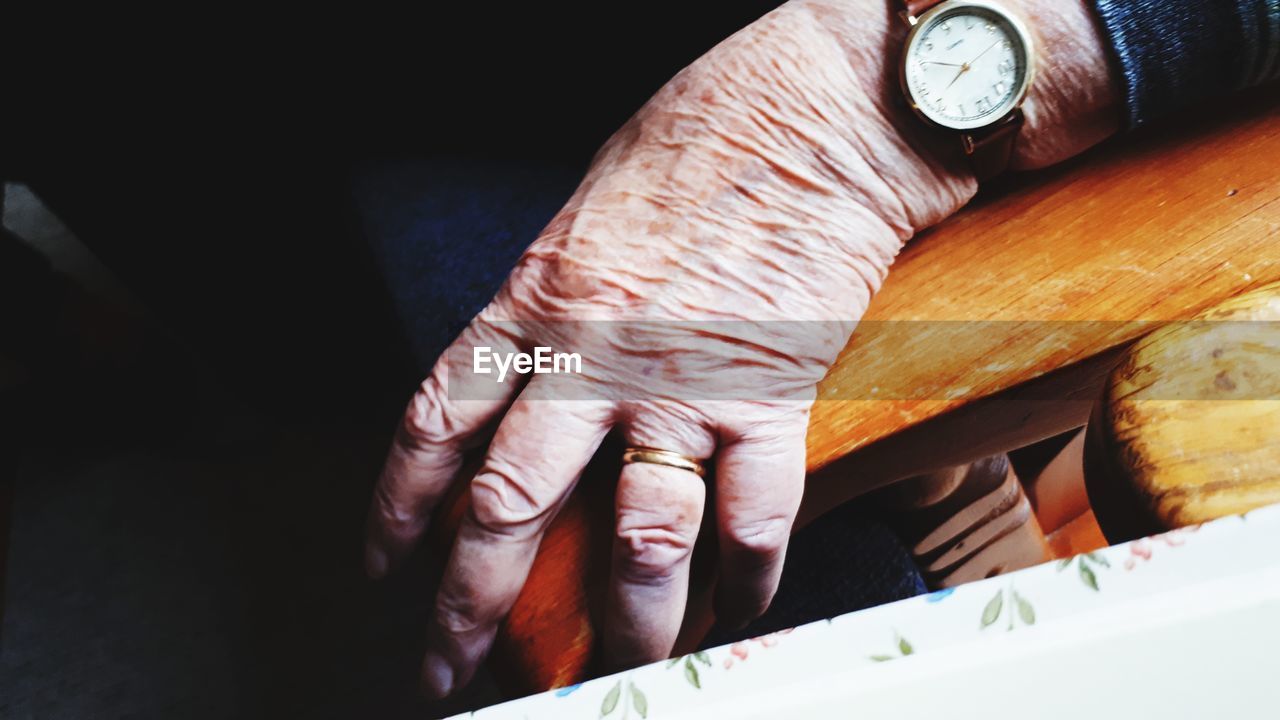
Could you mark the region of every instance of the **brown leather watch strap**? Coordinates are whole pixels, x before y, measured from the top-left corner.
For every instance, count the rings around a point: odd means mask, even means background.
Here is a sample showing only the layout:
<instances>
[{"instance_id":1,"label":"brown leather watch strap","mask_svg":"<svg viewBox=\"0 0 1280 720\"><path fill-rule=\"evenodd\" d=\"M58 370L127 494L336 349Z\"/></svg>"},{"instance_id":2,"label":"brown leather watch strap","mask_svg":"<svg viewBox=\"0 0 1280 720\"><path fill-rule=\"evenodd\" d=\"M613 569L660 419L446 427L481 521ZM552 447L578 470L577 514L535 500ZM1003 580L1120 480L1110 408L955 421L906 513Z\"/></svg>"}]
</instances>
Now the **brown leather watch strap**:
<instances>
[{"instance_id":1,"label":"brown leather watch strap","mask_svg":"<svg viewBox=\"0 0 1280 720\"><path fill-rule=\"evenodd\" d=\"M973 169L979 181L991 179L1001 174L1007 169L1011 159L1015 142L1024 120L1021 109L1015 109L1007 118L996 125L961 134L962 149L969 158Z\"/></svg>"},{"instance_id":2,"label":"brown leather watch strap","mask_svg":"<svg viewBox=\"0 0 1280 720\"><path fill-rule=\"evenodd\" d=\"M994 125L961 134L962 147L979 181L985 181L1000 175L1007 169L1011 159L1015 142L1024 120L1021 109L1015 109L1005 119ZM920 16L939 4L944 0L900 0L904 18L913 25Z\"/></svg>"},{"instance_id":3,"label":"brown leather watch strap","mask_svg":"<svg viewBox=\"0 0 1280 720\"><path fill-rule=\"evenodd\" d=\"M902 0L906 14L912 18L917 18L943 0Z\"/></svg>"}]
</instances>

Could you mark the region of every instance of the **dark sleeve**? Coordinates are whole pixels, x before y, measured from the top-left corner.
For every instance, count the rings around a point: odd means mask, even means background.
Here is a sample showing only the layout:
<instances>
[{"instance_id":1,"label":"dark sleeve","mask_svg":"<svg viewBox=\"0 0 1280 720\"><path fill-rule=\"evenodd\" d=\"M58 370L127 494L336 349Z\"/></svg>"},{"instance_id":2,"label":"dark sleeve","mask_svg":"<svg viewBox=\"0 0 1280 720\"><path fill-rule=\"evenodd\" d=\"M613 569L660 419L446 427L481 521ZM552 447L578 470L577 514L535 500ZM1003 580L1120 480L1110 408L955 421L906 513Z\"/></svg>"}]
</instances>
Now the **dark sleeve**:
<instances>
[{"instance_id":1,"label":"dark sleeve","mask_svg":"<svg viewBox=\"0 0 1280 720\"><path fill-rule=\"evenodd\" d=\"M1093 0L1104 30L1118 64L1124 85L1129 127L1133 128L1174 111L1244 88L1258 85L1280 78L1280 0Z\"/></svg>"}]
</instances>

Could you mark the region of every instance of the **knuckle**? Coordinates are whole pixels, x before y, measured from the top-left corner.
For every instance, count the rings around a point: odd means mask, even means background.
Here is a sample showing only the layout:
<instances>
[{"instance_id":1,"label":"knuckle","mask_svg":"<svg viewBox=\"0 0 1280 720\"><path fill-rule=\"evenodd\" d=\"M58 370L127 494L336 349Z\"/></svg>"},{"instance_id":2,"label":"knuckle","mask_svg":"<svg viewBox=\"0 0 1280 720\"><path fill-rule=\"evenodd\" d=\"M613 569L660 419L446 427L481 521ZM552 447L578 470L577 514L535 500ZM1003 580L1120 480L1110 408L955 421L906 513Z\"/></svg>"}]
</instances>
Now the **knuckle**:
<instances>
[{"instance_id":1,"label":"knuckle","mask_svg":"<svg viewBox=\"0 0 1280 720\"><path fill-rule=\"evenodd\" d=\"M771 557L779 553L785 548L789 538L791 526L791 519L780 514L743 522L733 522L726 531L723 540L727 544L726 550L735 554L752 556Z\"/></svg>"},{"instance_id":2,"label":"knuckle","mask_svg":"<svg viewBox=\"0 0 1280 720\"><path fill-rule=\"evenodd\" d=\"M391 492L388 481L378 482L374 492L373 505L377 519L383 527L398 535L412 534L423 526L423 519L420 514L398 503Z\"/></svg>"},{"instance_id":3,"label":"knuckle","mask_svg":"<svg viewBox=\"0 0 1280 720\"><path fill-rule=\"evenodd\" d=\"M466 635L481 629L489 624L489 620L481 616L472 604L458 601L452 598L441 596L436 605L436 623L439 629L447 635Z\"/></svg>"},{"instance_id":4,"label":"knuckle","mask_svg":"<svg viewBox=\"0 0 1280 720\"><path fill-rule=\"evenodd\" d=\"M666 526L642 525L629 525L624 520L619 523L616 537L620 563L619 571L630 581L647 584L658 583L672 576L677 568L689 558L696 540L694 532Z\"/></svg>"},{"instance_id":5,"label":"knuckle","mask_svg":"<svg viewBox=\"0 0 1280 720\"><path fill-rule=\"evenodd\" d=\"M715 450L716 439L711 429L713 422L700 410L682 403L643 401L633 401L624 408L624 414L627 418L627 437L630 444L668 448L694 457L709 457Z\"/></svg>"},{"instance_id":6,"label":"knuckle","mask_svg":"<svg viewBox=\"0 0 1280 720\"><path fill-rule=\"evenodd\" d=\"M452 415L449 398L440 379L434 373L420 384L406 410L402 427L409 441L416 446L432 446L445 445L458 438L461 433L452 421Z\"/></svg>"},{"instance_id":7,"label":"knuckle","mask_svg":"<svg viewBox=\"0 0 1280 720\"><path fill-rule=\"evenodd\" d=\"M782 451L789 447L803 445L807 431L813 398L806 398L800 402L779 402L743 403L734 408L736 412L724 422L722 434L725 439L734 442L745 442L762 450Z\"/></svg>"},{"instance_id":8,"label":"knuckle","mask_svg":"<svg viewBox=\"0 0 1280 720\"><path fill-rule=\"evenodd\" d=\"M617 518L614 541L618 570L624 580L640 584L660 584L671 579L679 567L688 561L695 544L702 513L705 490L701 482L689 482L687 478L667 478L651 477L644 481L624 477L618 488Z\"/></svg>"},{"instance_id":9,"label":"knuckle","mask_svg":"<svg viewBox=\"0 0 1280 720\"><path fill-rule=\"evenodd\" d=\"M513 474L489 469L474 477L470 487L471 515L476 524L487 533L498 536L522 536L538 530L550 516L551 504L534 492L527 483L516 478Z\"/></svg>"}]
</instances>

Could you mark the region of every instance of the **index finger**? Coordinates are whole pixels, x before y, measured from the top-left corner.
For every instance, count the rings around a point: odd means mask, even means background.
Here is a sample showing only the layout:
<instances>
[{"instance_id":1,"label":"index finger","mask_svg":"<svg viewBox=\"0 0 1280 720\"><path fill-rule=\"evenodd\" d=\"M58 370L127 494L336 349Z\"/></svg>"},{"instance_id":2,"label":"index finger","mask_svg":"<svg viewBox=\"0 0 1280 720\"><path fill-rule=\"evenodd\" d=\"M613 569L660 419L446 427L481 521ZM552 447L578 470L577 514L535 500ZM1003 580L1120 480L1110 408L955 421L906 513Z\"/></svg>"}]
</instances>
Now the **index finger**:
<instances>
[{"instance_id":1,"label":"index finger","mask_svg":"<svg viewBox=\"0 0 1280 720\"><path fill-rule=\"evenodd\" d=\"M369 513L365 554L366 571L372 578L382 577L412 549L425 531L430 514L450 487L462 463L464 449L468 441L499 416L516 392L517 384L506 383L482 393L475 393L476 399L457 386L467 381L466 377L450 377L450 361L478 346L494 346L498 352L517 352L519 340L504 329L477 319L464 331L437 362L410 402L395 435L384 466L376 486Z\"/></svg>"}]
</instances>

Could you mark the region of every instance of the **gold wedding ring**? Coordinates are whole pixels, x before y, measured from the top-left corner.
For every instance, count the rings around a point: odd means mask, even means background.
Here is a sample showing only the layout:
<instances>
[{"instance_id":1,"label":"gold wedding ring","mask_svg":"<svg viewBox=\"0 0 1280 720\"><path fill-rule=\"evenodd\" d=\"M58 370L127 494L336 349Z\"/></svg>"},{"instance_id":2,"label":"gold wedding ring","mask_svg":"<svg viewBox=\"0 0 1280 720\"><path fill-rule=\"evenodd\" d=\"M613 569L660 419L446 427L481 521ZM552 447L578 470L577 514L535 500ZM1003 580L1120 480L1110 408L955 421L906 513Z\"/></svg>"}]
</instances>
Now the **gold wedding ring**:
<instances>
[{"instance_id":1,"label":"gold wedding ring","mask_svg":"<svg viewBox=\"0 0 1280 720\"><path fill-rule=\"evenodd\" d=\"M700 477L705 477L705 469L700 461L678 453L649 447L629 447L624 451L622 459L623 464L640 463L646 463L666 466L689 471Z\"/></svg>"}]
</instances>

